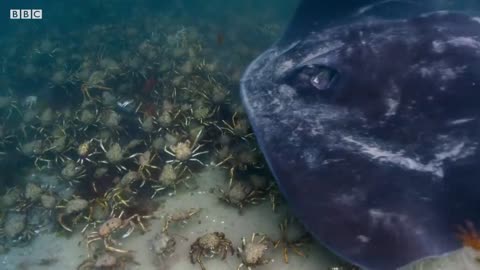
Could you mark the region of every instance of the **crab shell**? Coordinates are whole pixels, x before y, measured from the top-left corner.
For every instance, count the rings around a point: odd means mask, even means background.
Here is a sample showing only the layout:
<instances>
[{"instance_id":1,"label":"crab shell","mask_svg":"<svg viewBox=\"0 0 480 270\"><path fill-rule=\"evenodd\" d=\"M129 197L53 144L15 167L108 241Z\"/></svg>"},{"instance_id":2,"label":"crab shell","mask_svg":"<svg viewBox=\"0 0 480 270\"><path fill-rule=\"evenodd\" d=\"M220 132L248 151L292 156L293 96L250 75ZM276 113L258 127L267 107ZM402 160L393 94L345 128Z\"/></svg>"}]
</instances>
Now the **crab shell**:
<instances>
[{"instance_id":1,"label":"crab shell","mask_svg":"<svg viewBox=\"0 0 480 270\"><path fill-rule=\"evenodd\" d=\"M112 218L103 223L99 228L98 233L100 236L104 237L110 234L114 231L119 228L123 225L123 220L120 218L114 218L116 217Z\"/></svg>"}]
</instances>

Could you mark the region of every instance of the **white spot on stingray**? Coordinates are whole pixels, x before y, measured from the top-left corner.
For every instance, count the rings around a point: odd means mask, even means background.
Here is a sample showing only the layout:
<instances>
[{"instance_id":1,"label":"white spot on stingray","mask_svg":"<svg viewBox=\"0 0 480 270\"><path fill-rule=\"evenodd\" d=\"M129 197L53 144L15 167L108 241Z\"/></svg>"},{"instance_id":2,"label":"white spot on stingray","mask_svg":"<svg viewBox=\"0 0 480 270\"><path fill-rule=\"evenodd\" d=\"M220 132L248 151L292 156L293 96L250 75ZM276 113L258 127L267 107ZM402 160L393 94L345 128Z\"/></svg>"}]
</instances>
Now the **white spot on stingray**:
<instances>
[{"instance_id":1,"label":"white spot on stingray","mask_svg":"<svg viewBox=\"0 0 480 270\"><path fill-rule=\"evenodd\" d=\"M451 12L447 10L439 10L437 11L424 13L420 15L420 17L425 18L432 16L444 16L450 14Z\"/></svg>"},{"instance_id":2,"label":"white spot on stingray","mask_svg":"<svg viewBox=\"0 0 480 270\"><path fill-rule=\"evenodd\" d=\"M437 163L445 160L451 160L453 161L464 158L471 155L475 153L476 147L476 143L473 143L468 146L465 142L461 141L453 141L455 142L446 143L442 144L439 148L439 152L435 154L436 159Z\"/></svg>"},{"instance_id":3,"label":"white spot on stingray","mask_svg":"<svg viewBox=\"0 0 480 270\"><path fill-rule=\"evenodd\" d=\"M305 151L304 151L302 155L302 157L308 167L312 169L317 167L320 165L317 158L319 154L317 149L309 149Z\"/></svg>"},{"instance_id":4,"label":"white spot on stingray","mask_svg":"<svg viewBox=\"0 0 480 270\"><path fill-rule=\"evenodd\" d=\"M272 108L274 113L276 113L280 112L284 110L284 105L285 103L281 100L277 98L275 98L270 101L269 107ZM262 104L261 102L260 104ZM259 105L258 107L260 107Z\"/></svg>"},{"instance_id":5,"label":"white spot on stingray","mask_svg":"<svg viewBox=\"0 0 480 270\"><path fill-rule=\"evenodd\" d=\"M403 152L399 152L395 153L387 150L382 149L376 145L369 145L363 142L356 140L351 137L344 137L343 140L347 142L355 145L360 147L359 151L366 155L370 158L382 162L398 166L406 169L413 170L421 172L431 173L438 177L443 177L443 171L441 167L434 163L424 164L417 160L417 159L405 156Z\"/></svg>"},{"instance_id":6,"label":"white spot on stingray","mask_svg":"<svg viewBox=\"0 0 480 270\"><path fill-rule=\"evenodd\" d=\"M344 43L339 41L332 41L328 42L325 42L325 45L320 47L316 50L312 52L305 56L305 58L298 64L301 65L309 61L334 50L338 49L343 46L344 46Z\"/></svg>"},{"instance_id":7,"label":"white spot on stingray","mask_svg":"<svg viewBox=\"0 0 480 270\"><path fill-rule=\"evenodd\" d=\"M467 47L471 48L478 49L480 48L480 42L475 39L471 37L457 37L447 41L447 43L456 47Z\"/></svg>"},{"instance_id":8,"label":"white spot on stingray","mask_svg":"<svg viewBox=\"0 0 480 270\"><path fill-rule=\"evenodd\" d=\"M480 17L472 17L472 19L471 17L472 21L474 21L478 23L480 23Z\"/></svg>"},{"instance_id":9,"label":"white spot on stingray","mask_svg":"<svg viewBox=\"0 0 480 270\"><path fill-rule=\"evenodd\" d=\"M432 43L433 51L436 53L444 53L446 48L445 43L442 41L440 41L436 40L438 41L433 41Z\"/></svg>"},{"instance_id":10,"label":"white spot on stingray","mask_svg":"<svg viewBox=\"0 0 480 270\"><path fill-rule=\"evenodd\" d=\"M346 206L350 207L356 205L361 202L365 200L366 196L365 195L362 191L355 189L352 190L347 192L348 193L343 193L339 195L335 195L333 199L333 201L336 205L340 205L340 207Z\"/></svg>"},{"instance_id":11,"label":"white spot on stingray","mask_svg":"<svg viewBox=\"0 0 480 270\"><path fill-rule=\"evenodd\" d=\"M344 205L351 206L356 202L356 196L353 194L343 194L339 196L334 200L338 203L340 203Z\"/></svg>"},{"instance_id":12,"label":"white spot on stingray","mask_svg":"<svg viewBox=\"0 0 480 270\"><path fill-rule=\"evenodd\" d=\"M368 5L365 6L359 9L355 15L361 15L367 12L368 12L373 9L384 4L390 3L393 2L401 2L398 0L383 0L385 1L380 1L380 2Z\"/></svg>"},{"instance_id":13,"label":"white spot on stingray","mask_svg":"<svg viewBox=\"0 0 480 270\"><path fill-rule=\"evenodd\" d=\"M467 142L444 143L438 148L434 159L427 163L422 163L418 157L409 157L402 151L395 152L383 149L379 146L375 144L368 144L357 139L357 140L350 137L343 137L342 139L346 142L352 144L357 147L359 147L358 151L371 159L403 168L420 172L429 173L439 178L443 178L444 174L443 165L444 161L449 160L453 161L464 158L473 154L474 154L477 144L471 144L467 146Z\"/></svg>"},{"instance_id":14,"label":"white spot on stingray","mask_svg":"<svg viewBox=\"0 0 480 270\"><path fill-rule=\"evenodd\" d=\"M356 237L360 242L364 243L368 243L370 240L370 238L364 235L357 235L357 237Z\"/></svg>"},{"instance_id":15,"label":"white spot on stingray","mask_svg":"<svg viewBox=\"0 0 480 270\"><path fill-rule=\"evenodd\" d=\"M456 79L458 75L464 72L467 66L462 66L452 67L447 64L448 63L440 62L438 63L431 64L424 66L419 67L415 65L414 69L418 67L418 71L423 78L430 78L434 77L441 81L448 81Z\"/></svg>"},{"instance_id":16,"label":"white spot on stingray","mask_svg":"<svg viewBox=\"0 0 480 270\"><path fill-rule=\"evenodd\" d=\"M392 81L390 81L391 91L388 92L392 95L391 96L386 98L385 100L385 104L387 108L387 111L385 115L386 117L390 117L396 114L400 101L399 103L400 96L399 98L400 88Z\"/></svg>"},{"instance_id":17,"label":"white spot on stingray","mask_svg":"<svg viewBox=\"0 0 480 270\"><path fill-rule=\"evenodd\" d=\"M297 93L294 88L291 87L287 85L283 84L279 86L279 93L283 96L281 97L288 98L294 98L297 94Z\"/></svg>"},{"instance_id":18,"label":"white spot on stingray","mask_svg":"<svg viewBox=\"0 0 480 270\"><path fill-rule=\"evenodd\" d=\"M330 164L344 161L346 159L327 159L323 161L322 164L322 165L326 165Z\"/></svg>"},{"instance_id":19,"label":"white spot on stingray","mask_svg":"<svg viewBox=\"0 0 480 270\"><path fill-rule=\"evenodd\" d=\"M462 72L463 72L464 69L462 68L445 68L442 70L440 70L440 75L441 75L440 79L443 81L453 80L457 78L457 75Z\"/></svg>"},{"instance_id":20,"label":"white spot on stingray","mask_svg":"<svg viewBox=\"0 0 480 270\"><path fill-rule=\"evenodd\" d=\"M295 62L291 59L290 59L280 64L275 72L277 76L278 76L293 68L295 66Z\"/></svg>"},{"instance_id":21,"label":"white spot on stingray","mask_svg":"<svg viewBox=\"0 0 480 270\"><path fill-rule=\"evenodd\" d=\"M404 221L407 219L407 216L390 212L386 212L380 209L370 209L368 212L370 216L371 220L374 225L378 225L381 224L388 227L390 226L394 226L395 224L396 223Z\"/></svg>"},{"instance_id":22,"label":"white spot on stingray","mask_svg":"<svg viewBox=\"0 0 480 270\"><path fill-rule=\"evenodd\" d=\"M465 144L462 142L458 144L443 152L442 152L435 154L436 159L441 160L442 160L453 157L457 157L461 153L464 148Z\"/></svg>"},{"instance_id":23,"label":"white spot on stingray","mask_svg":"<svg viewBox=\"0 0 480 270\"><path fill-rule=\"evenodd\" d=\"M419 70L420 73L423 78L429 77L433 75L434 74L434 70L431 68L423 67L422 66Z\"/></svg>"},{"instance_id":24,"label":"white spot on stingray","mask_svg":"<svg viewBox=\"0 0 480 270\"><path fill-rule=\"evenodd\" d=\"M448 121L448 125L459 125L467 123L472 121L476 119L474 118L461 118L463 119L459 119L453 120L449 122Z\"/></svg>"},{"instance_id":25,"label":"white spot on stingray","mask_svg":"<svg viewBox=\"0 0 480 270\"><path fill-rule=\"evenodd\" d=\"M398 100L392 99L393 98L388 98L386 101L387 106L387 110L386 115L388 117L395 115L399 104Z\"/></svg>"}]
</instances>

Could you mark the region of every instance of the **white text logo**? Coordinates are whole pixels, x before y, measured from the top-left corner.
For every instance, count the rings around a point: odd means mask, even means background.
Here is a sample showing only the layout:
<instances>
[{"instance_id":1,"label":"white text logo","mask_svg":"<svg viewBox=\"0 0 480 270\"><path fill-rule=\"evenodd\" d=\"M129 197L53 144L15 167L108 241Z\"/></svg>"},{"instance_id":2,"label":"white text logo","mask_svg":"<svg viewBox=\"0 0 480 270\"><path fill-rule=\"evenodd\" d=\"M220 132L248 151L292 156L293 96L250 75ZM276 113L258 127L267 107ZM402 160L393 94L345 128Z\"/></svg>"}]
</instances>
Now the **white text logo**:
<instances>
[{"instance_id":1,"label":"white text logo","mask_svg":"<svg viewBox=\"0 0 480 270\"><path fill-rule=\"evenodd\" d=\"M42 9L11 9L10 12L10 19L42 19L43 15Z\"/></svg>"}]
</instances>

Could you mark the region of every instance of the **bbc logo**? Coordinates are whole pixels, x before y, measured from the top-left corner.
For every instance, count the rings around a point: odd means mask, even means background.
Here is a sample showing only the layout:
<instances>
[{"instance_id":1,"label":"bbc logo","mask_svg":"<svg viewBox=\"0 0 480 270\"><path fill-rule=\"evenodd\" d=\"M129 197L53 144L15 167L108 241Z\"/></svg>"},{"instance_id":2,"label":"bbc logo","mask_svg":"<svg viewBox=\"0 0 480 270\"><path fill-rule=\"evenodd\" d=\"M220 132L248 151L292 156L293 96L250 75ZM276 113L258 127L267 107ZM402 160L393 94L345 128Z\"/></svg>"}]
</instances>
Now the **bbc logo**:
<instances>
[{"instance_id":1,"label":"bbc logo","mask_svg":"<svg viewBox=\"0 0 480 270\"><path fill-rule=\"evenodd\" d=\"M11 9L10 12L10 19L42 19L43 15L42 9Z\"/></svg>"}]
</instances>

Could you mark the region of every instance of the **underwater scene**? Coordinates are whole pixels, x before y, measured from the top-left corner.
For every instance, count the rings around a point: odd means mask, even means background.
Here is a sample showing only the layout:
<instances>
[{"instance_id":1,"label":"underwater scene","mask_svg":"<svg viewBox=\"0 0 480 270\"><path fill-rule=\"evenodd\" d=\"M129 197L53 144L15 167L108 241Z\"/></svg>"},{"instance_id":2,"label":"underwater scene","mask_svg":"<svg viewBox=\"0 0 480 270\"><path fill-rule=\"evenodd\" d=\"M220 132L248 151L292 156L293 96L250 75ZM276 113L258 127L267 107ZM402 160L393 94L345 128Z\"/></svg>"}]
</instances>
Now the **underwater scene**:
<instances>
[{"instance_id":1,"label":"underwater scene","mask_svg":"<svg viewBox=\"0 0 480 270\"><path fill-rule=\"evenodd\" d=\"M230 1L214 0L160 0L4 1L0 6L0 269L10 270L45 269L87 269L204 270L278 269L333 270L386 269L354 266L364 262L390 260L382 253L361 261L349 254L358 252L356 245L346 251L334 249L315 228L305 229L309 217L330 220L324 212L316 212L316 207L293 206L287 201L295 196L283 191L288 185L278 186L272 167L278 180L284 179L273 158L267 161L263 152L283 154L288 148L270 150L266 140L259 145L257 135L265 136L262 128L252 128L251 119L258 123L255 101L262 102L262 97L256 98L249 83L259 78L254 65L246 72L248 66L280 39L285 34L293 36L298 33L289 24L301 2L313 2L297 0ZM400 269L479 269L480 237L472 222L458 224L458 235L451 235L463 248L439 259L428 257ZM322 88L321 78L334 78L333 71L327 70L310 82ZM310 177L301 166L289 170L289 176ZM288 140L293 134L286 132L273 136L275 140ZM342 242L346 234L333 235ZM367 236L359 235L359 240L368 242ZM371 210L372 215L380 215L380 210ZM351 138L346 144L360 144ZM271 61L260 58L254 63ZM354 226L347 230L354 232L358 229ZM248 77L242 84L242 76Z\"/></svg>"},{"instance_id":2,"label":"underwater scene","mask_svg":"<svg viewBox=\"0 0 480 270\"><path fill-rule=\"evenodd\" d=\"M327 269L342 265L316 245L289 212L262 157L239 99L239 80L248 63L278 38L296 6L296 1L185 1L43 1L2 2L2 15L12 8L42 8L43 20L11 20L3 15L0 40L1 59L0 86L1 139L0 174L1 213L0 269L235 269L239 268L282 269Z\"/></svg>"}]
</instances>

